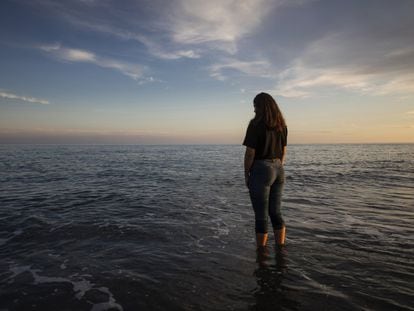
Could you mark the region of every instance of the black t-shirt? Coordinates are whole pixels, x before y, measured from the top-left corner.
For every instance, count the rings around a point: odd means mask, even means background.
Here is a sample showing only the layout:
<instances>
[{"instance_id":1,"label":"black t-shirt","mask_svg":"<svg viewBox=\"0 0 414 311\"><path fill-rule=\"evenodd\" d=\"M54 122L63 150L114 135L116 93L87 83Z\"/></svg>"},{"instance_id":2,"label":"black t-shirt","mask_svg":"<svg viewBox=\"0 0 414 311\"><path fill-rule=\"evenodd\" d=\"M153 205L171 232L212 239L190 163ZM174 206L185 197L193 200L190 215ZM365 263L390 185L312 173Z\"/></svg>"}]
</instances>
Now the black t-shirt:
<instances>
[{"instance_id":1,"label":"black t-shirt","mask_svg":"<svg viewBox=\"0 0 414 311\"><path fill-rule=\"evenodd\" d=\"M267 129L264 122L255 123L254 121L251 121L247 129L245 138L242 145L255 149L255 159L270 159L277 158L281 159L283 154L283 147L287 145L287 127L285 127L283 133L275 129Z\"/></svg>"}]
</instances>

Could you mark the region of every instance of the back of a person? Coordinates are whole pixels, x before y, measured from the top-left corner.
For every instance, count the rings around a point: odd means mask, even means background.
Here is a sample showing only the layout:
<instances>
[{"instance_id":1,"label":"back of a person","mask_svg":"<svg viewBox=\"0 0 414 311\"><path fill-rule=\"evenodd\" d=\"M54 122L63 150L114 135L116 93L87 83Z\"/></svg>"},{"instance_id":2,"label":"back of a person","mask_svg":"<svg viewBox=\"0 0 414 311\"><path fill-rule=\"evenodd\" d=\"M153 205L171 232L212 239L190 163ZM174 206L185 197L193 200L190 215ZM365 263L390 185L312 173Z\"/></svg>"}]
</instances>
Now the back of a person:
<instances>
[{"instance_id":1,"label":"back of a person","mask_svg":"<svg viewBox=\"0 0 414 311\"><path fill-rule=\"evenodd\" d=\"M248 187L251 200L255 216L255 227L257 247L259 251L265 249L268 237L268 218L270 217L275 236L276 245L283 246L285 242L285 233L286 229L284 221L281 214L281 200L284 184L285 177L283 164L285 159L288 133L286 124L282 114L275 100L268 93L259 93L254 100L255 117L249 123L243 143L246 147L245 159L244 161L246 186Z\"/></svg>"},{"instance_id":2,"label":"back of a person","mask_svg":"<svg viewBox=\"0 0 414 311\"><path fill-rule=\"evenodd\" d=\"M256 122L252 120L249 125L257 136L257 143L255 155L255 160L264 159L272 159L277 158L281 159L283 155L283 147L286 146L287 140L287 127L284 127L282 132L276 128L268 128L263 120Z\"/></svg>"}]
</instances>

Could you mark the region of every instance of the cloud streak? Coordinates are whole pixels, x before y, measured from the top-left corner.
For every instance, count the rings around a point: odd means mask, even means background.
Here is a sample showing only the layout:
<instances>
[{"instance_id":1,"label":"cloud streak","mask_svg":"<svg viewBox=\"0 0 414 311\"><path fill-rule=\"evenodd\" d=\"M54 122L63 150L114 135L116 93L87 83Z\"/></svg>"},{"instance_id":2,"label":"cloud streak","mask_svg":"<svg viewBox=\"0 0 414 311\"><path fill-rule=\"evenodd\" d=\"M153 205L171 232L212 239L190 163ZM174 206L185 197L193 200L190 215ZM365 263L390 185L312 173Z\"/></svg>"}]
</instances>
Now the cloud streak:
<instances>
[{"instance_id":1,"label":"cloud streak","mask_svg":"<svg viewBox=\"0 0 414 311\"><path fill-rule=\"evenodd\" d=\"M369 45L369 37L365 39L368 43L362 43L358 37L354 37L349 34L338 33L328 35L310 44L299 57L292 61L288 68L280 73L275 90L278 94L287 97L309 97L319 92L321 88L331 87L366 94L378 95L401 94L414 94L414 47L399 48L384 41L382 49L376 44Z\"/></svg>"},{"instance_id":2,"label":"cloud streak","mask_svg":"<svg viewBox=\"0 0 414 311\"><path fill-rule=\"evenodd\" d=\"M171 60L177 59L184 58L196 59L201 57L201 54L197 51L193 49L177 49L171 48L167 49L155 41L150 39L144 35L131 34L130 36L141 43L145 45L149 52L154 56L162 59Z\"/></svg>"},{"instance_id":3,"label":"cloud streak","mask_svg":"<svg viewBox=\"0 0 414 311\"><path fill-rule=\"evenodd\" d=\"M231 70L236 71L245 75L252 77L256 77L269 78L273 77L270 70L271 66L269 62L263 60L249 61L242 61L237 59L231 58L227 58L218 63L212 65L208 67L209 73L210 71L210 76L218 80L226 80L229 75L227 71Z\"/></svg>"},{"instance_id":4,"label":"cloud streak","mask_svg":"<svg viewBox=\"0 0 414 311\"><path fill-rule=\"evenodd\" d=\"M48 100L25 96L17 95L12 93L1 91L0 92L0 98L9 99L18 100L26 102L39 104L46 105L50 104L50 102Z\"/></svg>"},{"instance_id":5,"label":"cloud streak","mask_svg":"<svg viewBox=\"0 0 414 311\"><path fill-rule=\"evenodd\" d=\"M41 50L59 59L64 61L75 62L81 62L90 63L98 66L104 68L112 69L118 71L124 75L136 80L143 78L144 74L144 66L139 65L125 62L109 58L101 57L92 52L84 50L78 49L68 48L64 47L59 44L53 44L49 45L44 45L37 47Z\"/></svg>"},{"instance_id":6,"label":"cloud streak","mask_svg":"<svg viewBox=\"0 0 414 311\"><path fill-rule=\"evenodd\" d=\"M162 44L156 40L136 31L124 30L117 26L94 22L81 20L73 16L66 16L66 19L71 23L79 27L106 34L108 34L122 40L135 41L145 46L149 53L153 56L161 59L172 60L183 58L197 59L201 57L200 52L195 49L180 48L168 46L165 39Z\"/></svg>"}]
</instances>

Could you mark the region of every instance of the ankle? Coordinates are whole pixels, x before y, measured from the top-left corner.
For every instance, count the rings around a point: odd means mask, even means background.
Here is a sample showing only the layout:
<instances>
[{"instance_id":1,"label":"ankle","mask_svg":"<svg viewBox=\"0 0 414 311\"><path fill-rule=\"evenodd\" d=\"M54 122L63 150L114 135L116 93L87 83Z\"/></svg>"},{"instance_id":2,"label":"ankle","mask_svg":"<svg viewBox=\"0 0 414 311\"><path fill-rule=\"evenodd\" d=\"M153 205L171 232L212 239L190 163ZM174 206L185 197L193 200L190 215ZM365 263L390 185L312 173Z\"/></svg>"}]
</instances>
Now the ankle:
<instances>
[{"instance_id":1,"label":"ankle","mask_svg":"<svg viewBox=\"0 0 414 311\"><path fill-rule=\"evenodd\" d=\"M286 232L286 228L284 225L282 228L274 230L275 241L276 245L281 246L283 246L285 244Z\"/></svg>"}]
</instances>

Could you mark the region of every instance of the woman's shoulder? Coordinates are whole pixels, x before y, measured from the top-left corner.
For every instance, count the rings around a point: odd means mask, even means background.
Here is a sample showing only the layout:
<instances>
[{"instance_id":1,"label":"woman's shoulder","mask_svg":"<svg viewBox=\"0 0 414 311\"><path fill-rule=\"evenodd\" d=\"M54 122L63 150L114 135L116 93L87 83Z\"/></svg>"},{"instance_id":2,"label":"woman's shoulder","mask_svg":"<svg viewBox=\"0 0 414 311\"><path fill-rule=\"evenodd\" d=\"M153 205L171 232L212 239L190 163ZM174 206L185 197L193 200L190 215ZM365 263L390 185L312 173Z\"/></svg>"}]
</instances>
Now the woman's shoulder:
<instances>
[{"instance_id":1,"label":"woman's shoulder","mask_svg":"<svg viewBox=\"0 0 414 311\"><path fill-rule=\"evenodd\" d=\"M263 122L262 122L254 119L250 120L247 130L249 132L255 135L261 135L262 132L265 131L265 127Z\"/></svg>"},{"instance_id":2,"label":"woman's shoulder","mask_svg":"<svg viewBox=\"0 0 414 311\"><path fill-rule=\"evenodd\" d=\"M258 120L253 118L253 119L250 120L249 125L250 126L258 127L262 127L266 125L265 124L263 120Z\"/></svg>"},{"instance_id":3,"label":"woman's shoulder","mask_svg":"<svg viewBox=\"0 0 414 311\"><path fill-rule=\"evenodd\" d=\"M249 121L248 128L256 128L257 126L257 121L254 119L252 119Z\"/></svg>"}]
</instances>

